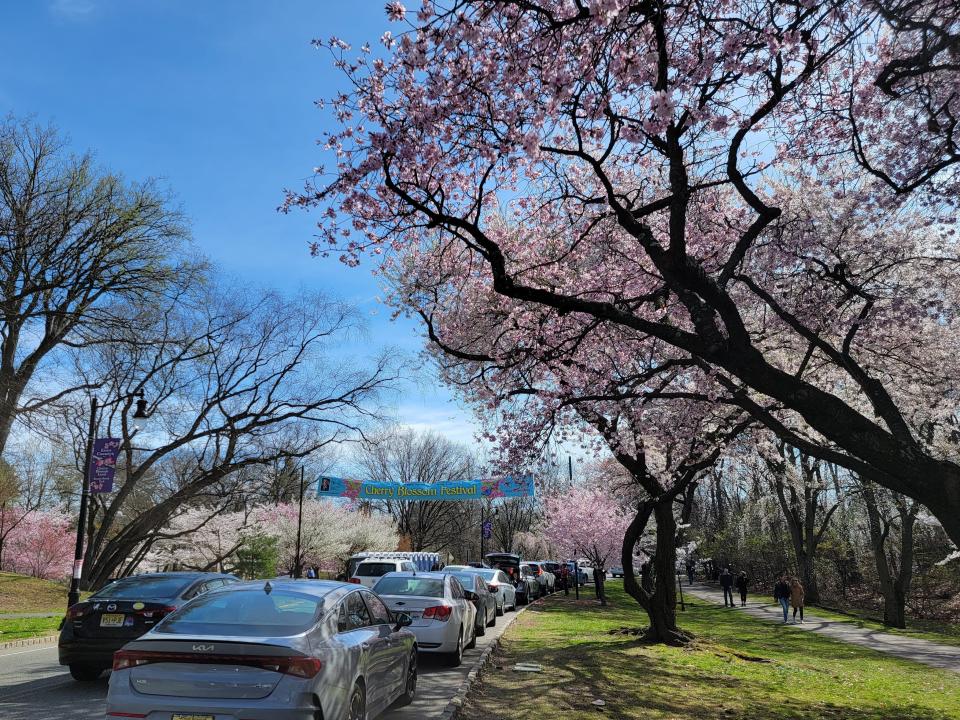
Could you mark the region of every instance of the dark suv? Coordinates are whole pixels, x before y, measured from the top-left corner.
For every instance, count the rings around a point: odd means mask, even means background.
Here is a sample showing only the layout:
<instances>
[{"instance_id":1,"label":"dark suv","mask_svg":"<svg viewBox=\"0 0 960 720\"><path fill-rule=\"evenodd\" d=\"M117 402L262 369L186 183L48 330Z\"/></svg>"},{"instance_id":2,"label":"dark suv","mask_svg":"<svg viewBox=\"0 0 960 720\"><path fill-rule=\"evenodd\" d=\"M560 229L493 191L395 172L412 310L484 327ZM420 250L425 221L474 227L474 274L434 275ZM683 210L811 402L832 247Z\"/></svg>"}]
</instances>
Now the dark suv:
<instances>
[{"instance_id":1,"label":"dark suv","mask_svg":"<svg viewBox=\"0 0 960 720\"><path fill-rule=\"evenodd\" d=\"M70 607L61 627L58 647L60 664L68 666L75 680L92 681L113 664L113 653L127 643L139 637L152 628L163 617L200 594L237 582L235 576L215 573L181 572L137 575L112 581L87 599Z\"/></svg>"},{"instance_id":2,"label":"dark suv","mask_svg":"<svg viewBox=\"0 0 960 720\"><path fill-rule=\"evenodd\" d=\"M538 588L536 581L522 575L520 566L521 562L519 555L507 553L491 553L486 555L484 559L489 566L504 571L514 584L517 603L526 605L538 596Z\"/></svg>"}]
</instances>

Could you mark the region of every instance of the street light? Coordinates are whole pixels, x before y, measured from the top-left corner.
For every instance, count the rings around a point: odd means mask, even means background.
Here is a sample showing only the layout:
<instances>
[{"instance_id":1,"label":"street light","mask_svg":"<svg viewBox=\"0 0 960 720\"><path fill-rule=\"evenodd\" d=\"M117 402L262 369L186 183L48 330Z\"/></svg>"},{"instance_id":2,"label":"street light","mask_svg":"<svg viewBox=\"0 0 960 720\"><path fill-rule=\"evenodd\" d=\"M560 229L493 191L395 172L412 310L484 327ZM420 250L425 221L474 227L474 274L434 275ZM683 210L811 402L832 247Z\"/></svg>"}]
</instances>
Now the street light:
<instances>
[{"instance_id":1,"label":"street light","mask_svg":"<svg viewBox=\"0 0 960 720\"><path fill-rule=\"evenodd\" d=\"M87 517L87 509L90 492L90 476L94 443L96 431L96 416L98 408L98 400L95 396L90 399L90 412L83 473L83 480L77 528L74 563L70 587L68 595L68 608L80 601L80 583L84 552L84 534ZM133 416L134 420L143 420L149 418L144 390L140 389L136 392L126 396L126 399L136 398L136 408Z\"/></svg>"}]
</instances>

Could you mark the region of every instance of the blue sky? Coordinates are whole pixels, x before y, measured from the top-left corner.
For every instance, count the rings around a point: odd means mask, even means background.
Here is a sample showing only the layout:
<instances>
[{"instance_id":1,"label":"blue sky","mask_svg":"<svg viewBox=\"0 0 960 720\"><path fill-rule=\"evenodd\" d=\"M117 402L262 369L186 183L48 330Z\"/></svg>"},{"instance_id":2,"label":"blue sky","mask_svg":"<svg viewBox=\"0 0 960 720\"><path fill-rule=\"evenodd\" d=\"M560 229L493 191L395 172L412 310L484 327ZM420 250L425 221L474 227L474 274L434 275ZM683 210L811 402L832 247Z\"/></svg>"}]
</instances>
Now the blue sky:
<instances>
[{"instance_id":1,"label":"blue sky","mask_svg":"<svg viewBox=\"0 0 960 720\"><path fill-rule=\"evenodd\" d=\"M387 27L382 0L230 0L34 0L1 4L0 33L7 61L0 65L0 109L20 115L34 114L40 122L52 121L71 138L74 148L93 150L102 164L131 178L159 177L176 195L191 221L196 245L226 273L244 282L295 290L300 287L320 289L356 304L366 319L372 349L390 344L413 354L421 347L419 328L410 321L389 321L389 309L377 303L378 287L368 268L348 269L334 259L311 259L306 251L315 223L307 213L277 214L284 187L298 187L321 156L315 145L328 117L313 107L313 100L329 97L342 82L326 55L309 46L310 39L335 34L357 46L368 40L372 45ZM395 407L399 421L417 427L431 427L455 440L471 440L471 420L429 376L409 385Z\"/></svg>"}]
</instances>

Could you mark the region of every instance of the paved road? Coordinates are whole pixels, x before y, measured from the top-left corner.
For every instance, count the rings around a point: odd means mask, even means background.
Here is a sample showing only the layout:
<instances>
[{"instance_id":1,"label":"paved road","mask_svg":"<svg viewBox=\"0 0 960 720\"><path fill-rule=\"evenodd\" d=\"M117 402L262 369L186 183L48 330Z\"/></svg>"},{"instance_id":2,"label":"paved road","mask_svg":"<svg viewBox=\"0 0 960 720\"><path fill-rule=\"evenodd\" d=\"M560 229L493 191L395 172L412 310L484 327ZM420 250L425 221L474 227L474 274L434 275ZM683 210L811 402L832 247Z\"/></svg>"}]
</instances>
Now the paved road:
<instances>
[{"instance_id":1,"label":"paved road","mask_svg":"<svg viewBox=\"0 0 960 720\"><path fill-rule=\"evenodd\" d=\"M816 611L810 612L805 610L805 620L803 624L791 625L797 629L815 632L837 640L865 647L900 658L955 672L960 673L960 647L859 627L849 622L831 621L816 615ZM737 606L737 610L769 622L783 623L781 606L750 600L745 608ZM719 604L723 603L722 591L702 584L684 590L698 597ZM739 604L739 596L735 590L735 599Z\"/></svg>"},{"instance_id":2,"label":"paved road","mask_svg":"<svg viewBox=\"0 0 960 720\"><path fill-rule=\"evenodd\" d=\"M4 720L35 720L40 717L61 720L104 720L108 673L95 683L78 683L72 680L66 670L57 664L56 645L0 650L0 717ZM391 711L381 716L385 720L406 720L438 718L463 681L485 647L498 638L515 614L500 617L495 628L488 628L485 636L478 639L477 648L464 653L464 664L457 668L449 668L427 654L421 655L420 679L416 701L408 707Z\"/></svg>"}]
</instances>

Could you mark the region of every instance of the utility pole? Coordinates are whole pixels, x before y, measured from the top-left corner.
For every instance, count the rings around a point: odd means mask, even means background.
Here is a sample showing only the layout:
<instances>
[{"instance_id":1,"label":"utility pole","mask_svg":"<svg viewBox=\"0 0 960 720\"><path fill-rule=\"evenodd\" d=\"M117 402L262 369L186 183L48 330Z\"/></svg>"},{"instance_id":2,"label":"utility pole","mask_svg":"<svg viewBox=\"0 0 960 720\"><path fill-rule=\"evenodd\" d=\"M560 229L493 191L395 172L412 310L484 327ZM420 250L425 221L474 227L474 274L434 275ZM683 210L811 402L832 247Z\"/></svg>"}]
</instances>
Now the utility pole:
<instances>
[{"instance_id":1,"label":"utility pole","mask_svg":"<svg viewBox=\"0 0 960 720\"><path fill-rule=\"evenodd\" d=\"M304 485L305 469L301 465L299 499L298 520L296 542L296 550L294 572L294 578L298 580L301 576L302 563L301 560L301 545L302 523L303 501L305 488Z\"/></svg>"}]
</instances>

